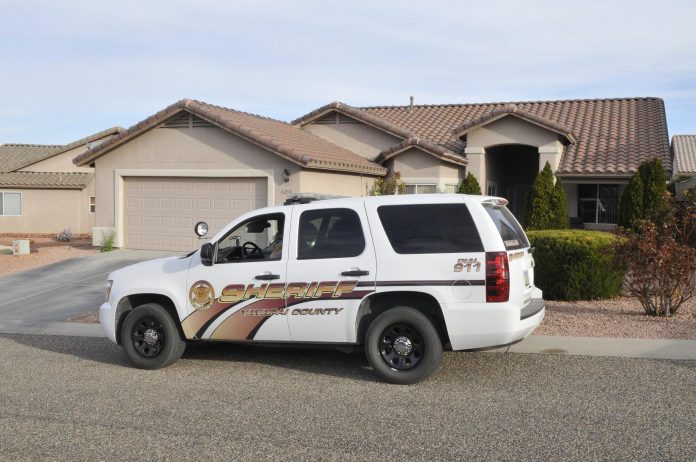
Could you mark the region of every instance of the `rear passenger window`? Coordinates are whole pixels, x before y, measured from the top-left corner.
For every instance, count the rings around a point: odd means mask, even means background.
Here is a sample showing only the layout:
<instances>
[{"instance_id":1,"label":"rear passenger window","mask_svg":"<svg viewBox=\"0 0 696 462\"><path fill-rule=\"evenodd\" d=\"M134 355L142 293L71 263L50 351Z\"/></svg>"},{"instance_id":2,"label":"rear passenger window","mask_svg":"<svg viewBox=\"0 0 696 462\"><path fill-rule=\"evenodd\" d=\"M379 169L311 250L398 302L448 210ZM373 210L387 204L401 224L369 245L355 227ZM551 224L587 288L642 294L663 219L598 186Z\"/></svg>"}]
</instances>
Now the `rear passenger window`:
<instances>
[{"instance_id":1,"label":"rear passenger window","mask_svg":"<svg viewBox=\"0 0 696 462\"><path fill-rule=\"evenodd\" d=\"M483 252L483 246L477 230L466 204L424 204L422 205L404 205L380 206L377 211L388 238L395 252L402 254L460 253L467 252Z\"/></svg>"},{"instance_id":2,"label":"rear passenger window","mask_svg":"<svg viewBox=\"0 0 696 462\"><path fill-rule=\"evenodd\" d=\"M340 258L353 257L362 254L365 248L365 241L362 228L358 214L350 209L337 208L305 211L301 215L298 236L298 259Z\"/></svg>"}]
</instances>

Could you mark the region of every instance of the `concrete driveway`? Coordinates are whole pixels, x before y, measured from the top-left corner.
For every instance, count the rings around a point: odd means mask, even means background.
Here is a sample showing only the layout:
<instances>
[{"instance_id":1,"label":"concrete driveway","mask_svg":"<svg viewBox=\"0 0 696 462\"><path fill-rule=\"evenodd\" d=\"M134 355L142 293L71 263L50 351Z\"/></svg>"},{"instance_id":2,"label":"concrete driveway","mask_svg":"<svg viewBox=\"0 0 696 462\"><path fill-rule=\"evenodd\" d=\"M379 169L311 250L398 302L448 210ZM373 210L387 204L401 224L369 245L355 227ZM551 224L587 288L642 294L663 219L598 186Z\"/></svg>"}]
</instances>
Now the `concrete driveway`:
<instances>
[{"instance_id":1,"label":"concrete driveway","mask_svg":"<svg viewBox=\"0 0 696 462\"><path fill-rule=\"evenodd\" d=\"M56 326L66 319L98 308L104 298L104 287L107 275L114 270L142 261L173 255L183 255L178 252L163 252L131 250L118 250L111 252L67 260L39 268L0 278L0 332L10 333L25 333L38 332Z\"/></svg>"}]
</instances>

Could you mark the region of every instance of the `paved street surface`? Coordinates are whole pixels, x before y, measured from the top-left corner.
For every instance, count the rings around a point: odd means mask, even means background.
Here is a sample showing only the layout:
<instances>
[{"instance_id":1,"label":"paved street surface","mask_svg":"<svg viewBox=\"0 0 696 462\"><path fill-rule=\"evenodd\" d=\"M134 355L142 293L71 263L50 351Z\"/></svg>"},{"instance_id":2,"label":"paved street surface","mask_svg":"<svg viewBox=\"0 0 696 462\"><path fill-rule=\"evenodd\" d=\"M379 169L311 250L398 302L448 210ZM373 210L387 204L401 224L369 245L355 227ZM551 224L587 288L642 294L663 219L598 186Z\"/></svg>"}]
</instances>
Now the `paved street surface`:
<instances>
[{"instance_id":1,"label":"paved street surface","mask_svg":"<svg viewBox=\"0 0 696 462\"><path fill-rule=\"evenodd\" d=\"M493 460L696 460L696 361L684 361L515 354L447 353L443 369L428 382L406 387L377 383L361 354L346 354L331 350L289 350L230 345L195 345L177 364L160 371L142 371L128 367L121 352L105 339L52 336L0 335L0 459L7 460Z\"/></svg>"},{"instance_id":2,"label":"paved street surface","mask_svg":"<svg viewBox=\"0 0 696 462\"><path fill-rule=\"evenodd\" d=\"M0 278L0 332L5 327L22 326L26 325L36 327L52 322L60 321L98 308L104 299L104 290L107 274L115 270L142 261L182 253L126 250L119 250L112 252L67 260L43 267Z\"/></svg>"}]
</instances>

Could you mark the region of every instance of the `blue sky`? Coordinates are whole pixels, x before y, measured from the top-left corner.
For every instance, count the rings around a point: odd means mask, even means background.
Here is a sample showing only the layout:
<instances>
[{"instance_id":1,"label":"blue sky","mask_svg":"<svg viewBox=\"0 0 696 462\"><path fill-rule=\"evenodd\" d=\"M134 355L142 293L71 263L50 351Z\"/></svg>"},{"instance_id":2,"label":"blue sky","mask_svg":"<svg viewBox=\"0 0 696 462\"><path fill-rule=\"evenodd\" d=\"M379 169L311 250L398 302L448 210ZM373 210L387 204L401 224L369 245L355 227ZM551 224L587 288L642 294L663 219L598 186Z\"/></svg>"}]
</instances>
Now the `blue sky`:
<instances>
[{"instance_id":1,"label":"blue sky","mask_svg":"<svg viewBox=\"0 0 696 462\"><path fill-rule=\"evenodd\" d=\"M117 124L128 127L185 96L289 121L335 99L355 105L407 104L412 94L417 104L457 103L635 96L656 96L665 99L670 134L696 133L696 2L687 1L573 1L545 0L472 2L464 1L378 1L321 2L307 1L158 1L124 0L117 2L86 0L65 1L1 0L2 22L0 33L0 142L63 144Z\"/></svg>"}]
</instances>

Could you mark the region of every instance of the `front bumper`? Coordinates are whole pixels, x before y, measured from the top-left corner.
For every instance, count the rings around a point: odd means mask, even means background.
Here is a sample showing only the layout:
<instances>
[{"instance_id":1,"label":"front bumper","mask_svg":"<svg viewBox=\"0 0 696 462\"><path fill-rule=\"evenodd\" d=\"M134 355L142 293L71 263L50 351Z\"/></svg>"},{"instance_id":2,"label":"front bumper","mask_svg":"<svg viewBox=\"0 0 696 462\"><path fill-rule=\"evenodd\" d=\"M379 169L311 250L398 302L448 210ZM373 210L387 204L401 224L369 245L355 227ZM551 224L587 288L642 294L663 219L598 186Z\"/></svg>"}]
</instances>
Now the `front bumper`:
<instances>
[{"instance_id":1,"label":"front bumper","mask_svg":"<svg viewBox=\"0 0 696 462\"><path fill-rule=\"evenodd\" d=\"M106 302L100 306L99 311L99 318L101 326L105 334L112 342L117 343L116 337L116 333L115 310L110 303Z\"/></svg>"}]
</instances>

